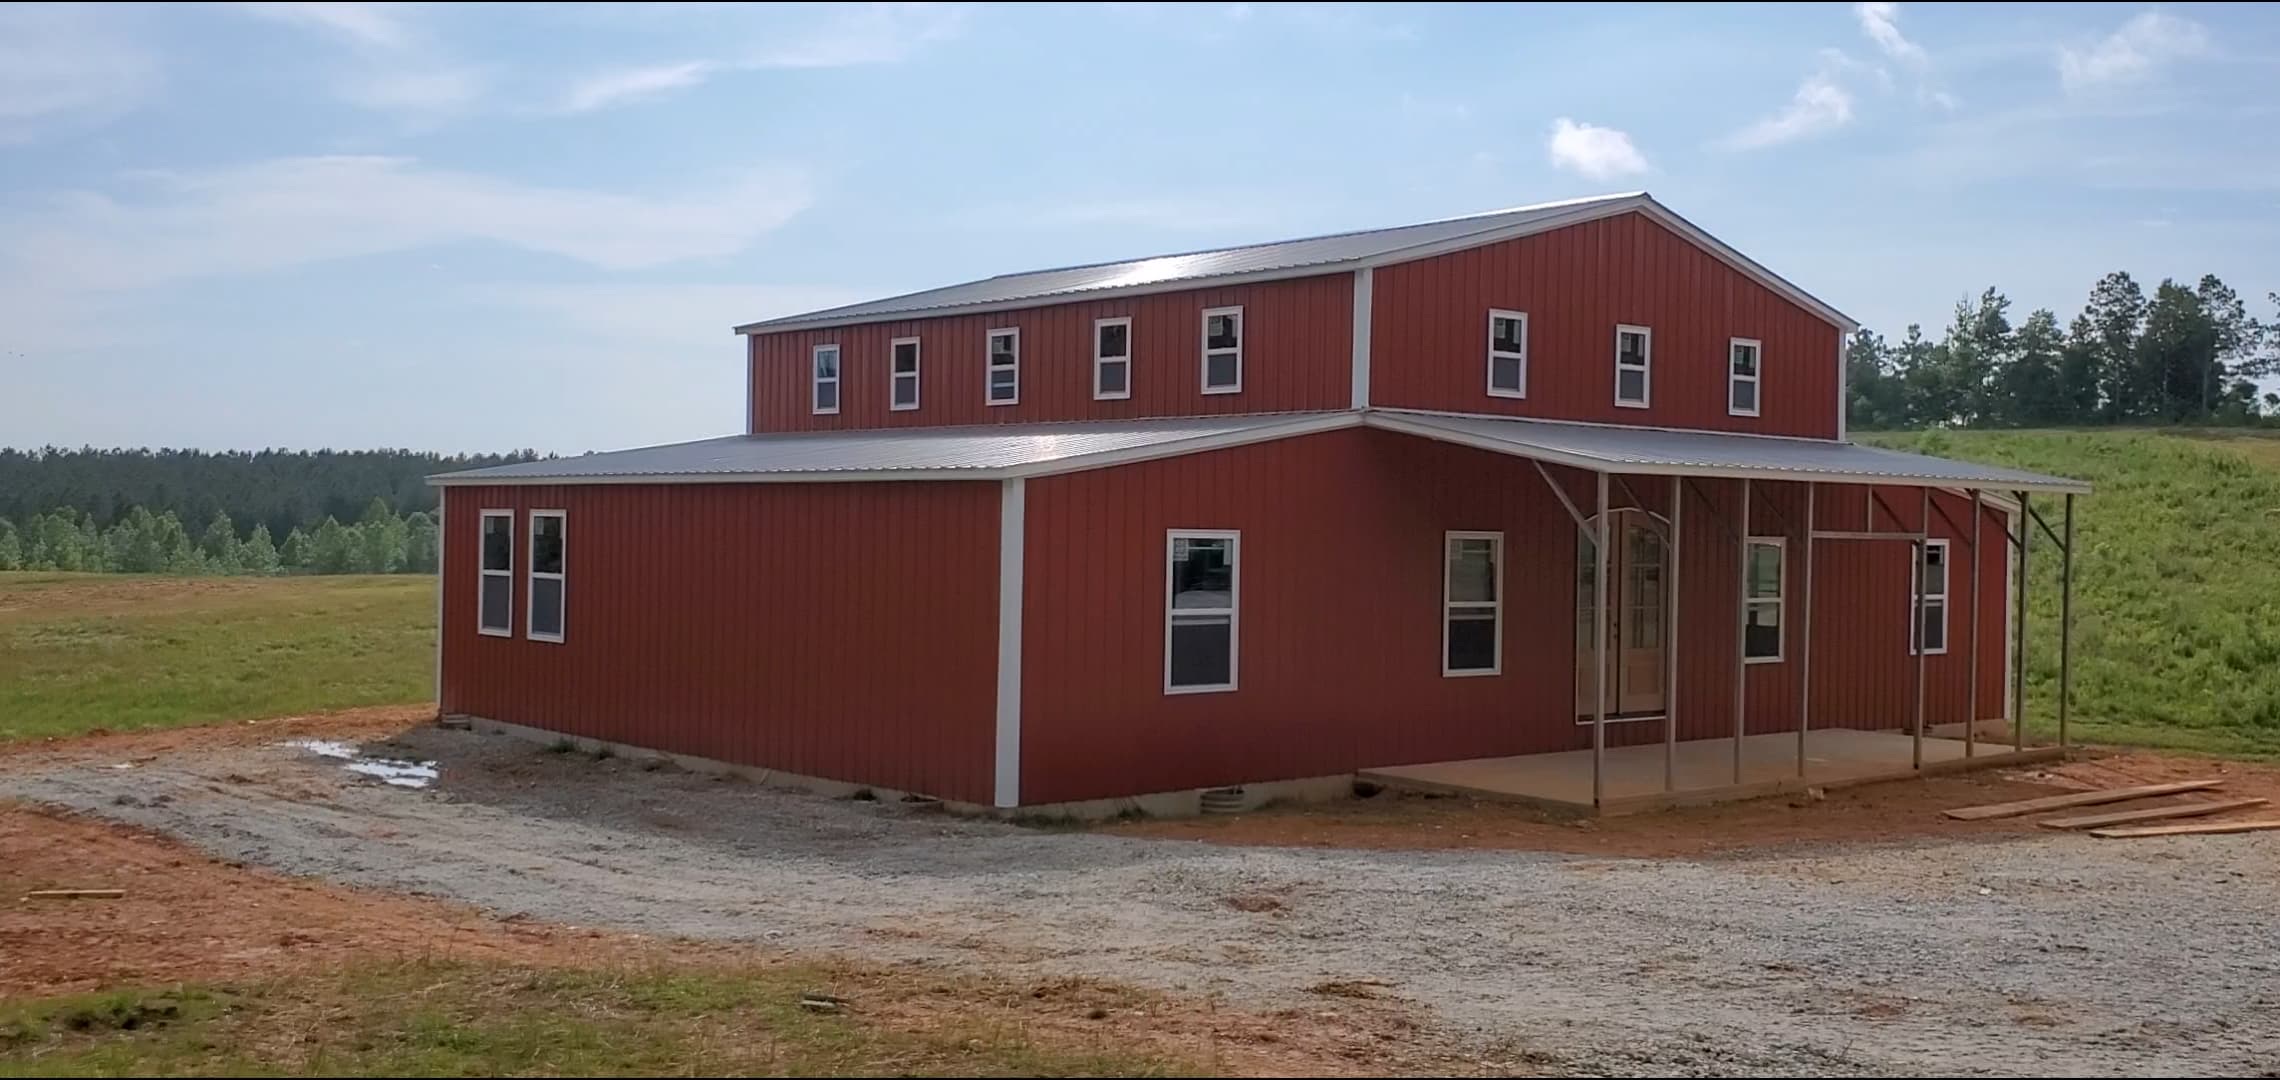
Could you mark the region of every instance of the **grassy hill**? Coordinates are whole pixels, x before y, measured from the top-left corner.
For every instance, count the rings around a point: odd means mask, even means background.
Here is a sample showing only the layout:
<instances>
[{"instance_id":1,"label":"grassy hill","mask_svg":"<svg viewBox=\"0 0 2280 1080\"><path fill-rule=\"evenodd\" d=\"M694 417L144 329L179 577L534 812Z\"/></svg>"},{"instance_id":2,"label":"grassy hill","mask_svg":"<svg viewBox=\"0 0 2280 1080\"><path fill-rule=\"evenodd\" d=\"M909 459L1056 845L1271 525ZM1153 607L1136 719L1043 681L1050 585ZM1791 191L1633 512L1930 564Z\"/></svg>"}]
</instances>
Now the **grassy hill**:
<instances>
[{"instance_id":1,"label":"grassy hill","mask_svg":"<svg viewBox=\"0 0 2280 1080\"><path fill-rule=\"evenodd\" d=\"M2095 494L2077 500L2074 713L2077 739L2280 757L2280 438L2254 433L2177 430L1865 433L1862 442L2078 477L2095 484ZM2045 729L2054 722L2057 675L2058 562L2056 547L2039 535L2033 561L2027 677L2030 724Z\"/></svg>"}]
</instances>

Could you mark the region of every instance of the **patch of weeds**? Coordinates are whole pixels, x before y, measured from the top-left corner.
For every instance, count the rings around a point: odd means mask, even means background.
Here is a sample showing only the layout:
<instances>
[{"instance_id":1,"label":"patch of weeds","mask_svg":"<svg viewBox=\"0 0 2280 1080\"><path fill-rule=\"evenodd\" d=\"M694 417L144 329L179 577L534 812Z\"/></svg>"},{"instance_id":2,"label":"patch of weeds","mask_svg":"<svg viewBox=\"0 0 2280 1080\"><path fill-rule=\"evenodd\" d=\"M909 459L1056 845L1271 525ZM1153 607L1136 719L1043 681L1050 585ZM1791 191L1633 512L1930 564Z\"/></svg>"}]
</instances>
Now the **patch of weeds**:
<instances>
[{"instance_id":1,"label":"patch of weeds","mask_svg":"<svg viewBox=\"0 0 2280 1080\"><path fill-rule=\"evenodd\" d=\"M576 752L577 746L574 740L566 737L561 737L548 744L545 748L545 752L560 755L566 755Z\"/></svg>"},{"instance_id":2,"label":"patch of weeds","mask_svg":"<svg viewBox=\"0 0 2280 1080\"><path fill-rule=\"evenodd\" d=\"M856 790L847 797L854 801L874 802L878 800L878 796L873 790L867 787L863 787Z\"/></svg>"},{"instance_id":3,"label":"patch of weeds","mask_svg":"<svg viewBox=\"0 0 2280 1080\"><path fill-rule=\"evenodd\" d=\"M598 761L608 760L616 756L614 748L609 743L598 743L593 753L593 757Z\"/></svg>"}]
</instances>

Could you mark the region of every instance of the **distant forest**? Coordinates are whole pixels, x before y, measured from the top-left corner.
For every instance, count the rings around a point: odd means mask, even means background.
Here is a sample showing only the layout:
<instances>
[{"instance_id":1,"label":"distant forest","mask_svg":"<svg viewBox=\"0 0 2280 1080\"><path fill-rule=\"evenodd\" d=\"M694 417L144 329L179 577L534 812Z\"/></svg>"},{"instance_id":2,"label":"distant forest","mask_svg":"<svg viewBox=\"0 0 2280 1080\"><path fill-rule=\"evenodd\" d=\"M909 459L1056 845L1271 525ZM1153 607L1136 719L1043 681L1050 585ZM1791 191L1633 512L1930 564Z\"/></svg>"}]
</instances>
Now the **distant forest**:
<instances>
[{"instance_id":1,"label":"distant forest","mask_svg":"<svg viewBox=\"0 0 2280 1080\"><path fill-rule=\"evenodd\" d=\"M533 450L499 455L443 455L402 450L208 452L192 450L0 449L0 569L160 573L432 573L436 567L435 491L424 483L429 474L538 459Z\"/></svg>"}]
</instances>

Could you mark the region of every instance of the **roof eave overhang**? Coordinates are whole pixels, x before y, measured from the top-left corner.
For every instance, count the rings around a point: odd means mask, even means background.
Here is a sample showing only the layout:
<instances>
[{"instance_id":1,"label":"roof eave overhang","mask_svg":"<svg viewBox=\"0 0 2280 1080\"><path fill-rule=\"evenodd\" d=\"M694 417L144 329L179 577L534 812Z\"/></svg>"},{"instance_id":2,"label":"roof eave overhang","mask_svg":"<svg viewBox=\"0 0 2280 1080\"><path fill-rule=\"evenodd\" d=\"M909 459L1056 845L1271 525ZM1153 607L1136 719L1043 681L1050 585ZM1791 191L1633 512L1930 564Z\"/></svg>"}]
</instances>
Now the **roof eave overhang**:
<instances>
[{"instance_id":1,"label":"roof eave overhang","mask_svg":"<svg viewBox=\"0 0 2280 1080\"><path fill-rule=\"evenodd\" d=\"M1028 309L1062 304L1309 277L1394 265L1520 238L1630 212L1640 212L1754 280L1848 334L1859 328L1858 322L1737 251L1644 193L1579 205L1567 211L1517 225L1489 229L1366 257L1224 275L1063 292L985 303L951 305L863 315L765 320L739 325L732 332L743 335L827 329L938 317Z\"/></svg>"}]
</instances>

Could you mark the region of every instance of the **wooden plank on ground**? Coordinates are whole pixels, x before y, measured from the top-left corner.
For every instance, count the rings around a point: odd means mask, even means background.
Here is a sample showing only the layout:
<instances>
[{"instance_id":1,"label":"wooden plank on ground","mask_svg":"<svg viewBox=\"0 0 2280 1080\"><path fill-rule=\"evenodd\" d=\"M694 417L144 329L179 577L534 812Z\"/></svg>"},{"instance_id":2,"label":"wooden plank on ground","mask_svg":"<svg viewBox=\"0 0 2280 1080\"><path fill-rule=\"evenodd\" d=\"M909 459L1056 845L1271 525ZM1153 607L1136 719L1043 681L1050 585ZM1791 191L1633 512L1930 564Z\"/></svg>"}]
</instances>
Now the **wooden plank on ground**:
<instances>
[{"instance_id":1,"label":"wooden plank on ground","mask_svg":"<svg viewBox=\"0 0 2280 1080\"><path fill-rule=\"evenodd\" d=\"M2280 829L2280 819L2260 819L2247 821L2207 822L2160 826L2102 828L2089 830L2089 835L2106 838L2129 838L2176 835L2216 834L2260 831Z\"/></svg>"},{"instance_id":2,"label":"wooden plank on ground","mask_svg":"<svg viewBox=\"0 0 2280 1080\"><path fill-rule=\"evenodd\" d=\"M88 888L34 890L25 894L25 899L121 899L125 894L123 889Z\"/></svg>"},{"instance_id":3,"label":"wooden plank on ground","mask_svg":"<svg viewBox=\"0 0 2280 1080\"><path fill-rule=\"evenodd\" d=\"M2214 788L2224 783L2221 779L2175 782L2072 793L2012 802L1950 809L1945 811L1946 816L1959 820L1978 820L2023 815L2078 806L2095 805Z\"/></svg>"},{"instance_id":4,"label":"wooden plank on ground","mask_svg":"<svg viewBox=\"0 0 2280 1080\"><path fill-rule=\"evenodd\" d=\"M2143 821L2209 815L2268 804L2265 798L2241 798L2235 799L2184 803L2168 806L2049 819L2037 823L2043 827L2055 829L2084 829L2111 826Z\"/></svg>"}]
</instances>

